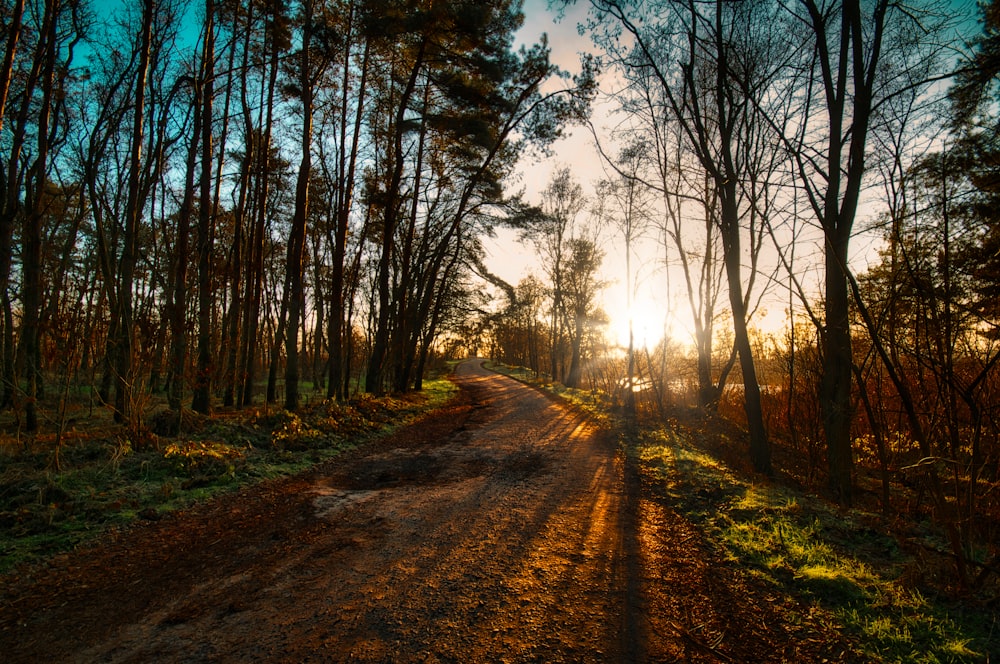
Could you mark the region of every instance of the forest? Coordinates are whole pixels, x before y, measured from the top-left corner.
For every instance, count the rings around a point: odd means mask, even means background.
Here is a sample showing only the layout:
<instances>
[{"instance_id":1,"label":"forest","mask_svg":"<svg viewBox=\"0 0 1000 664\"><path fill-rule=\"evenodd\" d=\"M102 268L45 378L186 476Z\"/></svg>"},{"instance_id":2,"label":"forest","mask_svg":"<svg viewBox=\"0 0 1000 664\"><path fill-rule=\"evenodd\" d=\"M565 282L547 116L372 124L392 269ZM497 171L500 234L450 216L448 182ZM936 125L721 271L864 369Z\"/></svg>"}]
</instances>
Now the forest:
<instances>
[{"instance_id":1,"label":"forest","mask_svg":"<svg viewBox=\"0 0 1000 664\"><path fill-rule=\"evenodd\" d=\"M112 419L137 449L158 446L148 421L157 403L168 418L238 412L266 403L294 414L309 402L415 392L440 361L478 352L568 387L605 393L626 418L666 420L679 407L721 414L746 430L745 456L759 474L776 475L779 445L805 461L804 476L845 507L870 494L887 517L904 508L929 513L945 534L958 586L972 588L1000 569L1000 375L1000 237L997 133L1000 71L1000 2L971 6L933 0L659 1L589 0L584 28L592 47L573 74L552 63L550 43L517 44L525 16L518 0L296 0L144 0L119 4L74 0L4 0L0 82L0 403L4 454L48 444L55 469L68 432L89 416ZM694 338L664 338L653 347L609 341L600 270L609 242L623 248L626 291L632 292L637 270L633 249L652 238L684 299ZM568 127L591 128L610 175L587 196L570 167L556 169L537 202L518 194L515 177L525 162L549 155ZM512 285L488 270L483 243L500 229L513 230L539 271ZM777 297L787 309L784 329L764 332L754 321L763 301ZM615 130L601 135L591 116L597 104L615 109Z\"/></svg>"},{"instance_id":2,"label":"forest","mask_svg":"<svg viewBox=\"0 0 1000 664\"><path fill-rule=\"evenodd\" d=\"M3 249L3 403L26 432L37 431L46 397L86 384L119 421L136 427L140 394L163 394L173 410L247 406L260 397L295 411L306 379L329 397L419 389L429 355L476 289L469 281L478 238L506 212L526 207L504 197L501 183L524 151L545 149L569 119L584 116L591 82L568 80L550 63L545 43L514 50L511 39L523 16L508 2L481 8L472 3L299 3L189 3L154 1L118 7L78 2L5 3Z\"/></svg>"}]
</instances>

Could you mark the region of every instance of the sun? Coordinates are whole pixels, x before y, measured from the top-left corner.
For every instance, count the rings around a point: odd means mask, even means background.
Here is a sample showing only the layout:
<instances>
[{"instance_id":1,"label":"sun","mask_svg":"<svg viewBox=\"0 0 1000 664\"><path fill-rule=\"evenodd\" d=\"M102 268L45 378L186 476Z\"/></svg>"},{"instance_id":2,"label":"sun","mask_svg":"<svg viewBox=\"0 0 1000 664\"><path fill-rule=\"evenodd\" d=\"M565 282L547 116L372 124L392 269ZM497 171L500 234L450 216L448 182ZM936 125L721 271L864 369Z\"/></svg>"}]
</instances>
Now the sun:
<instances>
[{"instance_id":1,"label":"sun","mask_svg":"<svg viewBox=\"0 0 1000 664\"><path fill-rule=\"evenodd\" d=\"M629 341L629 321L631 317L635 348L654 348L664 336L666 317L666 312L661 305L650 300L644 299L633 303L631 315L625 303L607 302L607 312L609 317L608 334L609 341L622 348L627 348Z\"/></svg>"}]
</instances>

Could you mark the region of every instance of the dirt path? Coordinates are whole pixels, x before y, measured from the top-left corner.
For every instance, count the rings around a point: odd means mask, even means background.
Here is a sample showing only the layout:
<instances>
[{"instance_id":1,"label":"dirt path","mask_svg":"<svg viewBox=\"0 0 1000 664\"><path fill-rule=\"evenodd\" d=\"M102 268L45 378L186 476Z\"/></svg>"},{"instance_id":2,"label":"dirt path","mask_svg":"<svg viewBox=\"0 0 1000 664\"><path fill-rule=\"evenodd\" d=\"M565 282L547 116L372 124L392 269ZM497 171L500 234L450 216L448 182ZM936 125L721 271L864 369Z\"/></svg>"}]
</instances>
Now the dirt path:
<instances>
[{"instance_id":1,"label":"dirt path","mask_svg":"<svg viewBox=\"0 0 1000 664\"><path fill-rule=\"evenodd\" d=\"M5 661L114 662L186 661L475 662L807 661L831 646L784 629L776 599L746 588L738 575L713 562L693 528L640 490L637 472L625 472L613 444L577 415L531 389L467 362L458 368L461 396L451 407L383 441L329 462L306 474L262 485L141 527L91 549L62 556L30 578L18 579L0 592L0 658Z\"/></svg>"},{"instance_id":2,"label":"dirt path","mask_svg":"<svg viewBox=\"0 0 1000 664\"><path fill-rule=\"evenodd\" d=\"M465 398L444 416L310 473L142 528L106 548L63 558L21 587L8 589L0 618L0 650L20 660L145 662L151 660L286 661L617 661L637 643L620 609L627 595L626 571L622 567L622 483L612 447L579 418L534 391L468 363L458 371Z\"/></svg>"}]
</instances>

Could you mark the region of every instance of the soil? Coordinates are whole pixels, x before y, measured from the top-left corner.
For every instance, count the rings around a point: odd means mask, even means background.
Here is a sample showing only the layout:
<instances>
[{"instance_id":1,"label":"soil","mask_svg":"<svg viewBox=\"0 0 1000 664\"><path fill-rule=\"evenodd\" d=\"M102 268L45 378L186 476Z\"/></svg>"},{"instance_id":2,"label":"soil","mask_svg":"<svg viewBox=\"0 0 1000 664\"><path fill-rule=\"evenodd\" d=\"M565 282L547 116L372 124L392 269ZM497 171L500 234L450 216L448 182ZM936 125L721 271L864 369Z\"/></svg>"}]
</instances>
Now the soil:
<instances>
[{"instance_id":1,"label":"soil","mask_svg":"<svg viewBox=\"0 0 1000 664\"><path fill-rule=\"evenodd\" d=\"M248 661L331 662L811 662L852 660L849 647L820 618L730 566L617 449L615 442L579 414L532 389L469 361L459 366L455 379L462 390L449 406L392 435L293 477L270 482L105 537L95 544L0 580L0 658L7 662L244 662Z\"/></svg>"}]
</instances>

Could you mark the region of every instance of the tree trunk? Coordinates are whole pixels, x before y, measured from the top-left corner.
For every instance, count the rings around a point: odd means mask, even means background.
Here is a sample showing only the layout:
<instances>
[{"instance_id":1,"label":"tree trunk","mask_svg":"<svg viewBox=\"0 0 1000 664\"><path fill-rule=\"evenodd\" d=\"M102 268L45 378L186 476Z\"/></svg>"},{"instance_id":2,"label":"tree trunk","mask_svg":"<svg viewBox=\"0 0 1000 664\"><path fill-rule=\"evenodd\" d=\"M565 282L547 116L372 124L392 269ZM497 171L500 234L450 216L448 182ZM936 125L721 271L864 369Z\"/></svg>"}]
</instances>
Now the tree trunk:
<instances>
[{"instance_id":1,"label":"tree trunk","mask_svg":"<svg viewBox=\"0 0 1000 664\"><path fill-rule=\"evenodd\" d=\"M211 344L212 316L212 258L214 239L214 221L212 211L213 190L212 186L213 172L213 115L215 39L214 4L211 0L206 0L205 35L203 62L201 141L201 170L199 186L198 249L198 332L197 359L192 402L192 409L199 413L207 414L211 412L211 395L213 354Z\"/></svg>"},{"instance_id":2,"label":"tree trunk","mask_svg":"<svg viewBox=\"0 0 1000 664\"><path fill-rule=\"evenodd\" d=\"M289 290L288 281L286 277L284 291L286 295L281 300L278 321L272 344L265 397L266 403L275 403L277 399L277 384L281 350L285 345L286 330L288 322L288 303L289 299L287 294Z\"/></svg>"},{"instance_id":3,"label":"tree trunk","mask_svg":"<svg viewBox=\"0 0 1000 664\"><path fill-rule=\"evenodd\" d=\"M194 124L187 152L184 195L178 213L176 233L173 284L174 288L170 303L171 357L171 371L173 378L168 393L168 403L171 409L181 411L187 364L187 280L190 225L194 201L194 183L201 131L202 115L197 109L200 104L201 86L196 84Z\"/></svg>"},{"instance_id":4,"label":"tree trunk","mask_svg":"<svg viewBox=\"0 0 1000 664\"><path fill-rule=\"evenodd\" d=\"M223 406L228 407L234 406L237 399L237 388L241 383L239 375L239 359L240 337L243 304L241 297L243 290L243 270L244 226L247 215L247 192L250 176L250 163L256 143L256 135L254 138L246 141L246 154L241 169L240 186L234 221L233 239L230 249L230 309L228 323L226 327L224 345L226 349Z\"/></svg>"},{"instance_id":5,"label":"tree trunk","mask_svg":"<svg viewBox=\"0 0 1000 664\"><path fill-rule=\"evenodd\" d=\"M274 99L280 51L277 43L272 43L268 82L262 93L264 97L261 112L264 118L260 143L257 153L257 171L255 203L255 221L249 241L250 264L248 270L243 321L243 336L240 363L240 378L242 382L240 403L244 408L252 403L258 341L259 313L261 308L263 295L264 246L266 232L267 204L269 193L269 178Z\"/></svg>"},{"instance_id":6,"label":"tree trunk","mask_svg":"<svg viewBox=\"0 0 1000 664\"><path fill-rule=\"evenodd\" d=\"M575 324L575 331L571 343L571 358L569 370L565 383L566 387L573 388L579 388L582 378L582 341L586 316L585 312L576 311L574 316Z\"/></svg>"},{"instance_id":7,"label":"tree trunk","mask_svg":"<svg viewBox=\"0 0 1000 664\"><path fill-rule=\"evenodd\" d=\"M143 4L142 29L139 58L139 68L136 76L135 99L129 165L128 195L125 213L125 225L119 271L118 320L117 339L114 347L115 421L136 424L131 420L140 414L132 412L134 383L134 339L133 298L134 275L138 254L138 226L142 202L140 198L140 183L146 90L152 40L153 0L145 0Z\"/></svg>"},{"instance_id":8,"label":"tree trunk","mask_svg":"<svg viewBox=\"0 0 1000 664\"><path fill-rule=\"evenodd\" d=\"M329 376L327 396L342 400L346 397L346 370L344 337L345 329L345 266L347 246L347 238L354 193L354 184L366 90L370 52L370 45L366 41L361 67L361 77L356 95L357 105L354 121L352 142L349 155L344 152L347 139L347 112L350 95L349 68L345 66L341 107L341 158L338 170L337 211L336 226L331 265L331 293L329 319ZM348 38L345 48L345 62L349 60L350 42ZM353 3L350 14L353 20Z\"/></svg>"},{"instance_id":9,"label":"tree trunk","mask_svg":"<svg viewBox=\"0 0 1000 664\"><path fill-rule=\"evenodd\" d=\"M741 248L738 210L736 206L736 186L734 181L726 181L720 187L722 210L722 229L725 267L727 275L730 305L732 311L735 342L743 380L745 413L747 418L750 442L750 457L755 471L769 475L773 473L770 444L763 420L761 397L747 326L741 267Z\"/></svg>"},{"instance_id":10,"label":"tree trunk","mask_svg":"<svg viewBox=\"0 0 1000 664\"><path fill-rule=\"evenodd\" d=\"M826 324L820 399L828 458L829 486L835 500L844 505L852 504L853 484L853 456L851 440L851 425L853 417L851 402L851 385L853 357L849 321L849 304L847 282L842 266L846 261L847 237L836 243L828 242L827 247L825 286L825 310Z\"/></svg>"},{"instance_id":11,"label":"tree trunk","mask_svg":"<svg viewBox=\"0 0 1000 664\"><path fill-rule=\"evenodd\" d=\"M311 166L313 103L310 57L312 26L312 0L305 0L304 11L299 80L303 117L300 147L301 155L296 188L295 209L288 243L286 267L288 287L288 318L286 344L285 410L296 411L299 405L299 344L298 329L304 306L303 275Z\"/></svg>"}]
</instances>

